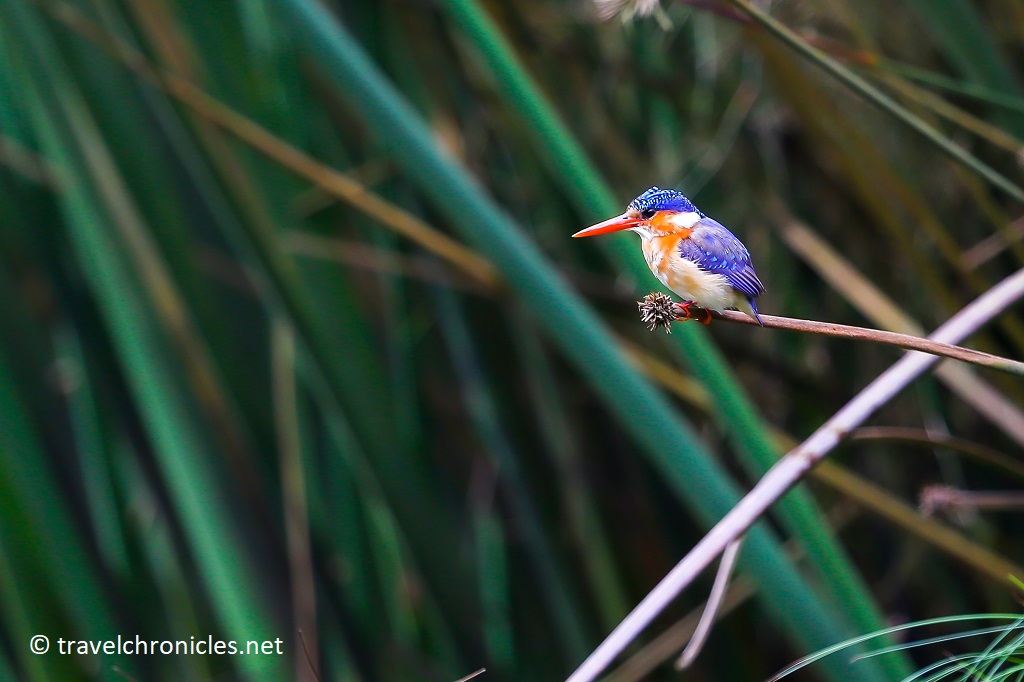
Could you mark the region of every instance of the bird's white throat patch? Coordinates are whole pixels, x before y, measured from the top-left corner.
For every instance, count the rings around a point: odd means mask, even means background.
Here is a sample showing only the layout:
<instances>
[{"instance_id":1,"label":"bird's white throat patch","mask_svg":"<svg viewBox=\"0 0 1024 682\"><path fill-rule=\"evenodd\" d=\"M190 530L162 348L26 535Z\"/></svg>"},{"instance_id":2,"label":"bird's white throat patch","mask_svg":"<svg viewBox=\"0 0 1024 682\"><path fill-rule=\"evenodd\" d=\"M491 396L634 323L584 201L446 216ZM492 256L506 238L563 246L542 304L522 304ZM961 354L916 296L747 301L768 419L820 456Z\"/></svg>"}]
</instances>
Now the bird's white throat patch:
<instances>
[{"instance_id":1,"label":"bird's white throat patch","mask_svg":"<svg viewBox=\"0 0 1024 682\"><path fill-rule=\"evenodd\" d=\"M670 221L679 227L689 229L691 228L699 222L701 218L700 214L695 212L682 212L671 216Z\"/></svg>"}]
</instances>

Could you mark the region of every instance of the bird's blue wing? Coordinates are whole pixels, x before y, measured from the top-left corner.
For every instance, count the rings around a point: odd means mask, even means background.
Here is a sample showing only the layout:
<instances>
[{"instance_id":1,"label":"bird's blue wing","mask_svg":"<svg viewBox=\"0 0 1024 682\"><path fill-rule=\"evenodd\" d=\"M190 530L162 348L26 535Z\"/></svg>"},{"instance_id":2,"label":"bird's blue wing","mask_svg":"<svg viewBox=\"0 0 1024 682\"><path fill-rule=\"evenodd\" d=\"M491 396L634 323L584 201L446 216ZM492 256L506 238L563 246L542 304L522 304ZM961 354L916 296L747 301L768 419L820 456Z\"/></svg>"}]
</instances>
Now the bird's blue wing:
<instances>
[{"instance_id":1,"label":"bird's blue wing","mask_svg":"<svg viewBox=\"0 0 1024 682\"><path fill-rule=\"evenodd\" d=\"M724 276L731 286L751 299L758 297L765 290L753 268L749 252L739 239L721 224L708 217L702 217L696 224L689 238L681 241L679 248L681 257L696 263L701 269Z\"/></svg>"}]
</instances>

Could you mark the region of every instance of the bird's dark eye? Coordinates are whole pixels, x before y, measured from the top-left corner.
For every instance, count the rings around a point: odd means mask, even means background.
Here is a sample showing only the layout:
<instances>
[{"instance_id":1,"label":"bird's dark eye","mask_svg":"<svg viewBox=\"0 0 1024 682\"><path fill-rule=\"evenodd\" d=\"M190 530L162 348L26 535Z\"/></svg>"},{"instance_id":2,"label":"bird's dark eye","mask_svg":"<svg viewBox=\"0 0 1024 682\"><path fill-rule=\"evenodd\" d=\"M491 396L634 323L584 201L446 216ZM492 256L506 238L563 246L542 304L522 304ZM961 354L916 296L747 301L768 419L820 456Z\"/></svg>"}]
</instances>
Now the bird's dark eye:
<instances>
[{"instance_id":1,"label":"bird's dark eye","mask_svg":"<svg viewBox=\"0 0 1024 682\"><path fill-rule=\"evenodd\" d=\"M654 217L657 211L654 209L647 209L640 212L640 217L645 220L649 220Z\"/></svg>"}]
</instances>

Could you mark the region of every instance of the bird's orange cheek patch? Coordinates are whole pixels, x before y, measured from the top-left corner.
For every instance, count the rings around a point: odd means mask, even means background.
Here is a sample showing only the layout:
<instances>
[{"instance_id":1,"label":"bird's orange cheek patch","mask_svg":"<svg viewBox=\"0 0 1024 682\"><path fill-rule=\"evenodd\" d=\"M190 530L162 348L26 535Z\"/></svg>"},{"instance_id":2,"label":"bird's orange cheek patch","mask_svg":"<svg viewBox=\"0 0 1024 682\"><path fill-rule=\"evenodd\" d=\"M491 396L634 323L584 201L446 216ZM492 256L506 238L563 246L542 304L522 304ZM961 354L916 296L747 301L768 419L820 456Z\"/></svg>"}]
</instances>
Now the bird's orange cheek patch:
<instances>
[{"instance_id":1,"label":"bird's orange cheek patch","mask_svg":"<svg viewBox=\"0 0 1024 682\"><path fill-rule=\"evenodd\" d=\"M657 234L669 234L677 236L681 239L685 239L689 237L693 230L683 226L673 220L673 212L662 211L656 214L650 219L651 231Z\"/></svg>"}]
</instances>

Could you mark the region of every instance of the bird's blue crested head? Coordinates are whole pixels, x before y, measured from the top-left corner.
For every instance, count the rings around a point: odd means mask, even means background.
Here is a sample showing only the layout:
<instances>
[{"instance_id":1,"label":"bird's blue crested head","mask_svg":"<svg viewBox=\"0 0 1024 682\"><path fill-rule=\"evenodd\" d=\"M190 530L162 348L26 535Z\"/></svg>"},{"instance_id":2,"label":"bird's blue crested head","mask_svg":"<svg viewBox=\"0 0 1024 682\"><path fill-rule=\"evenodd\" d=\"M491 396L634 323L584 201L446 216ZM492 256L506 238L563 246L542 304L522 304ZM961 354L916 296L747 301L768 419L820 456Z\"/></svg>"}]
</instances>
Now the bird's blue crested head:
<instances>
[{"instance_id":1,"label":"bird's blue crested head","mask_svg":"<svg viewBox=\"0 0 1024 682\"><path fill-rule=\"evenodd\" d=\"M696 213L703 217L703 215L686 196L675 190L652 187L630 202L627 212L644 215L646 213L650 215L659 211L672 211L686 213Z\"/></svg>"}]
</instances>

